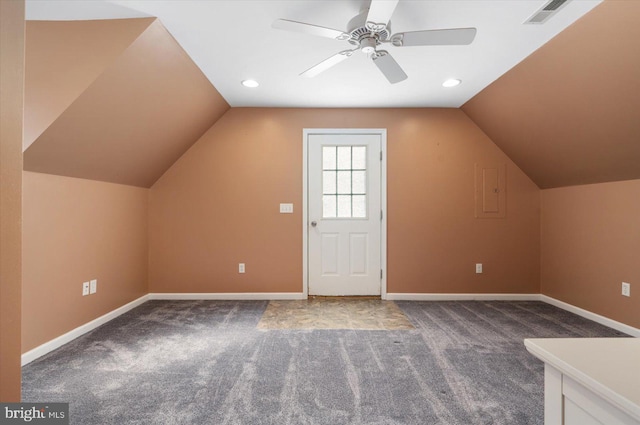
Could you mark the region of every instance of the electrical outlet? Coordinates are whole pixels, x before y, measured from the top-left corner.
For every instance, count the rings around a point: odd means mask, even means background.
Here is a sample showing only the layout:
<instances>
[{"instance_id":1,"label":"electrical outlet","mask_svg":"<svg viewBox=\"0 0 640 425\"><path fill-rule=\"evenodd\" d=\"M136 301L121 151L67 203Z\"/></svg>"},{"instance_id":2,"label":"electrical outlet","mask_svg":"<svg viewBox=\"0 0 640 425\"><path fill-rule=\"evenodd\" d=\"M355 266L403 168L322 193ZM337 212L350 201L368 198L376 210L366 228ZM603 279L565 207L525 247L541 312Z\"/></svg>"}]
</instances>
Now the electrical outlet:
<instances>
[{"instance_id":1,"label":"electrical outlet","mask_svg":"<svg viewBox=\"0 0 640 425\"><path fill-rule=\"evenodd\" d=\"M630 297L630 283L622 282L622 295L628 297Z\"/></svg>"},{"instance_id":2,"label":"electrical outlet","mask_svg":"<svg viewBox=\"0 0 640 425\"><path fill-rule=\"evenodd\" d=\"M477 262L475 271L478 275L479 274L483 273L483 265L482 263L478 263Z\"/></svg>"},{"instance_id":3,"label":"electrical outlet","mask_svg":"<svg viewBox=\"0 0 640 425\"><path fill-rule=\"evenodd\" d=\"M89 293L92 294L96 293L97 291L97 279L94 279L90 281L90 286Z\"/></svg>"},{"instance_id":4,"label":"electrical outlet","mask_svg":"<svg viewBox=\"0 0 640 425\"><path fill-rule=\"evenodd\" d=\"M238 273L245 273L245 264L243 263L239 263L238 268Z\"/></svg>"},{"instance_id":5,"label":"electrical outlet","mask_svg":"<svg viewBox=\"0 0 640 425\"><path fill-rule=\"evenodd\" d=\"M86 296L89 295L90 291L90 282L83 282L82 287L82 296Z\"/></svg>"}]
</instances>

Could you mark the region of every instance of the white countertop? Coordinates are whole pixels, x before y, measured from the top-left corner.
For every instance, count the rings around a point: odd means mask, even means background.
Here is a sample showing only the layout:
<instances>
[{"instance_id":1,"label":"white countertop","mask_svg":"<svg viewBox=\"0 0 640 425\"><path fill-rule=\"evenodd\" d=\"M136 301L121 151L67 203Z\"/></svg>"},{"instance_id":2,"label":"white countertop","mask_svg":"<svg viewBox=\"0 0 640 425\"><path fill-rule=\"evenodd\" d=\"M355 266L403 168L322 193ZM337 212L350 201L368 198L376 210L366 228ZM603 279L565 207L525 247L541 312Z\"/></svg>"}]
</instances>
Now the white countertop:
<instances>
[{"instance_id":1,"label":"white countertop","mask_svg":"<svg viewBox=\"0 0 640 425\"><path fill-rule=\"evenodd\" d=\"M635 419L640 421L640 339L636 338L542 338L538 339L525 339L524 343L528 351L535 356L586 387Z\"/></svg>"}]
</instances>

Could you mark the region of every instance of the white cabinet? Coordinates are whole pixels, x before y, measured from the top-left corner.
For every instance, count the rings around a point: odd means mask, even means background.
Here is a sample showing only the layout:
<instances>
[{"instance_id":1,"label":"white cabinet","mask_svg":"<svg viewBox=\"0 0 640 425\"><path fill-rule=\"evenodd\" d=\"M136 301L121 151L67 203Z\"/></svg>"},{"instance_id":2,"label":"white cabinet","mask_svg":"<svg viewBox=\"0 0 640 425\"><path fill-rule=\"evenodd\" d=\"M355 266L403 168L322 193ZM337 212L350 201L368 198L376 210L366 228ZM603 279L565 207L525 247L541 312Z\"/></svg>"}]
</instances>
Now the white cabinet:
<instances>
[{"instance_id":1,"label":"white cabinet","mask_svg":"<svg viewBox=\"0 0 640 425\"><path fill-rule=\"evenodd\" d=\"M526 339L525 344L528 351L545 362L545 425L640 425L640 339L632 338L560 338L558 339Z\"/></svg>"},{"instance_id":2,"label":"white cabinet","mask_svg":"<svg viewBox=\"0 0 640 425\"><path fill-rule=\"evenodd\" d=\"M563 417L565 425L638 425L640 422L635 420L618 408L582 385L565 375L563 375L562 386L562 392L564 407Z\"/></svg>"}]
</instances>

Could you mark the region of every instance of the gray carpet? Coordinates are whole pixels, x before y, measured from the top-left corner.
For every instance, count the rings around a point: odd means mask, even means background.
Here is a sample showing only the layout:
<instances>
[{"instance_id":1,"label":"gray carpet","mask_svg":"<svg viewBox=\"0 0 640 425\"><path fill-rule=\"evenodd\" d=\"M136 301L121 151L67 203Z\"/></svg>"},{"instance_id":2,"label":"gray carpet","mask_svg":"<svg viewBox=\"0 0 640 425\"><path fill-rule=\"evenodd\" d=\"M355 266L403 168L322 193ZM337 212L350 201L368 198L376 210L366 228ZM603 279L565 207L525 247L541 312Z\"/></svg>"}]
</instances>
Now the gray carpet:
<instances>
[{"instance_id":1,"label":"gray carpet","mask_svg":"<svg viewBox=\"0 0 640 425\"><path fill-rule=\"evenodd\" d=\"M23 367L23 402L70 402L71 424L325 424L329 425L352 424L465 424L543 424L543 364L526 352L522 339L532 337L609 337L623 334L540 302L397 302L417 329L392 331L350 330L263 330L255 328L268 303L263 301L151 301Z\"/></svg>"}]
</instances>

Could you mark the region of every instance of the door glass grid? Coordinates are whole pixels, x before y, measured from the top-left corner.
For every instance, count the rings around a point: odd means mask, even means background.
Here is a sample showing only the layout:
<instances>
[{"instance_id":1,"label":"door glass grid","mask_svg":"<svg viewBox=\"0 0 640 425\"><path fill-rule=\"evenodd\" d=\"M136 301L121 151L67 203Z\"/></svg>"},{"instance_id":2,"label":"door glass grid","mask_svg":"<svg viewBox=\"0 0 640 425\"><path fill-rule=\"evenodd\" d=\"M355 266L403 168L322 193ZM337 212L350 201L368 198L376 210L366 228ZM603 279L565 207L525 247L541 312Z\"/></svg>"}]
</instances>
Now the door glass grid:
<instances>
[{"instance_id":1,"label":"door glass grid","mask_svg":"<svg viewBox=\"0 0 640 425\"><path fill-rule=\"evenodd\" d=\"M366 146L322 146L322 177L323 199L323 218L367 218L366 169Z\"/></svg>"}]
</instances>

